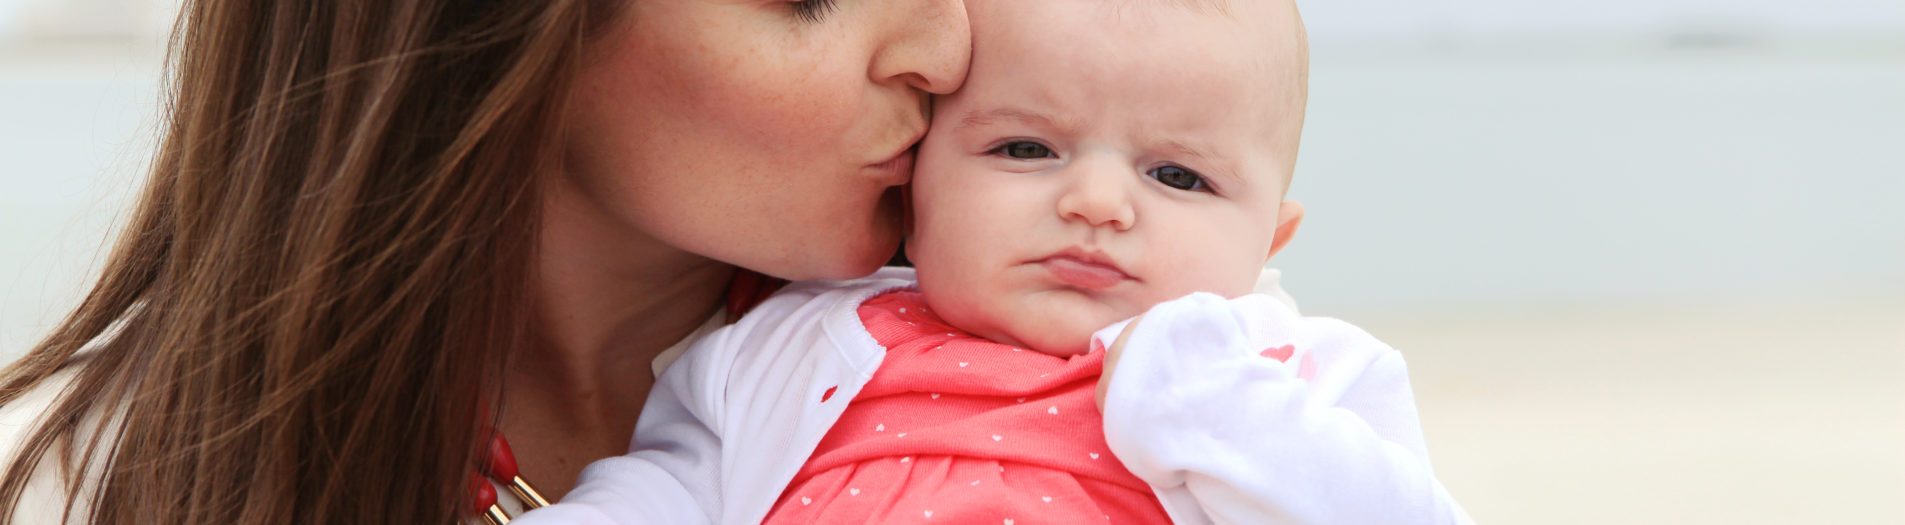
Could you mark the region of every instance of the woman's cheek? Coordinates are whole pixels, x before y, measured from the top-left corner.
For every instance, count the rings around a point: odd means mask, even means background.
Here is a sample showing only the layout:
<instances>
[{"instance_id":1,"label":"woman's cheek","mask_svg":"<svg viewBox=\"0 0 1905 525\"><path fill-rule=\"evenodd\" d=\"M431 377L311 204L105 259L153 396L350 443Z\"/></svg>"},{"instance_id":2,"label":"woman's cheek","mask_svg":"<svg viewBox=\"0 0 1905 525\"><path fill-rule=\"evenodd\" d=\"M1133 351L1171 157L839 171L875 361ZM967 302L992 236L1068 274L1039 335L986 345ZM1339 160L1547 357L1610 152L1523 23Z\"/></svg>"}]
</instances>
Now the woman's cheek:
<instances>
[{"instance_id":1,"label":"woman's cheek","mask_svg":"<svg viewBox=\"0 0 1905 525\"><path fill-rule=\"evenodd\" d=\"M730 113L729 117L746 124L746 129L756 134L754 142L797 158L838 156L841 143L852 144L873 139L852 129L857 121L889 118L884 108L860 107L860 86L840 81L854 78L842 72L790 69L773 72L733 91L722 94L724 100L717 104ZM873 149L887 146L864 143L868 160L875 160Z\"/></svg>"}]
</instances>

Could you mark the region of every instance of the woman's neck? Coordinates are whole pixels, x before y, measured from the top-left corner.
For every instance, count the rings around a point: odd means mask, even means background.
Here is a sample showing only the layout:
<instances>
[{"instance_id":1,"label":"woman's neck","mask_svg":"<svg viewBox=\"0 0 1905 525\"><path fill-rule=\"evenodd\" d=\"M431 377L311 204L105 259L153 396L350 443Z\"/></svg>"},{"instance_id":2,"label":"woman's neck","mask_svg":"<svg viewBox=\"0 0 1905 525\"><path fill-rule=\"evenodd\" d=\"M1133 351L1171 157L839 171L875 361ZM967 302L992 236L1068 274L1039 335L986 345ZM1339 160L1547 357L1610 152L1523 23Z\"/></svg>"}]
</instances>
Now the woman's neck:
<instances>
[{"instance_id":1,"label":"woman's neck","mask_svg":"<svg viewBox=\"0 0 1905 525\"><path fill-rule=\"evenodd\" d=\"M515 355L506 372L501 428L515 447L526 478L534 481L552 499L567 492L581 468L595 459L624 453L654 377L650 366L657 355L690 334L718 310L734 267L673 248L602 215L599 209L555 189L545 201L536 272L531 288L538 345Z\"/></svg>"}]
</instances>

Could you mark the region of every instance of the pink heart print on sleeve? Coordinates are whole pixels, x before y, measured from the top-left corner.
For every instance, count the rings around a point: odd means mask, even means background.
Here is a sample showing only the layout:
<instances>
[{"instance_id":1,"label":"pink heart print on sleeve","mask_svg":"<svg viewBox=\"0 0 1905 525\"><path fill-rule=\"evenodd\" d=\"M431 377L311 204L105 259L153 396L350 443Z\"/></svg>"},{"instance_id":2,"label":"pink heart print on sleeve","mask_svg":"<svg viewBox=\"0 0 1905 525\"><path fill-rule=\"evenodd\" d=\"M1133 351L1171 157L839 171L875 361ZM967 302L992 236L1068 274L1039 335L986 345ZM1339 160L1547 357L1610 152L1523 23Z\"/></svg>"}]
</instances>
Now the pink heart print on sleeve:
<instances>
[{"instance_id":1,"label":"pink heart print on sleeve","mask_svg":"<svg viewBox=\"0 0 1905 525\"><path fill-rule=\"evenodd\" d=\"M1311 354L1305 353L1299 363L1297 377L1306 381L1311 380L1316 376L1317 366ZM1267 349L1260 352L1261 356L1272 358L1282 362L1287 362L1295 353L1294 345L1287 344L1282 346Z\"/></svg>"}]
</instances>

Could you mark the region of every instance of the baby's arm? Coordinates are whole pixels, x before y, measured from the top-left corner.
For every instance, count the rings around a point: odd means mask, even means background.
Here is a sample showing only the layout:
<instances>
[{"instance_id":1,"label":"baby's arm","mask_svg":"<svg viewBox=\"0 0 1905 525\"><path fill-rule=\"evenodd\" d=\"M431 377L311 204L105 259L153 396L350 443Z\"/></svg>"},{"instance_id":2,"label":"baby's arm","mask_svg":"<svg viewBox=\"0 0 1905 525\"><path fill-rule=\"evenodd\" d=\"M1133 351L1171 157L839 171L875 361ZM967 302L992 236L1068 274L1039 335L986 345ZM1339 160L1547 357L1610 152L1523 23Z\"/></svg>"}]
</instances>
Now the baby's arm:
<instances>
[{"instance_id":1,"label":"baby's arm","mask_svg":"<svg viewBox=\"0 0 1905 525\"><path fill-rule=\"evenodd\" d=\"M1197 294L1153 307L1128 334L1119 355L1108 357L1103 407L1108 445L1130 471L1153 486L1176 522L1184 523L1468 523L1472 522L1432 474L1402 356L1360 330L1332 319L1302 318L1267 296L1255 295L1228 301L1211 294ZM1124 332L1123 323L1099 332L1094 340L1101 345Z\"/></svg>"}]
</instances>

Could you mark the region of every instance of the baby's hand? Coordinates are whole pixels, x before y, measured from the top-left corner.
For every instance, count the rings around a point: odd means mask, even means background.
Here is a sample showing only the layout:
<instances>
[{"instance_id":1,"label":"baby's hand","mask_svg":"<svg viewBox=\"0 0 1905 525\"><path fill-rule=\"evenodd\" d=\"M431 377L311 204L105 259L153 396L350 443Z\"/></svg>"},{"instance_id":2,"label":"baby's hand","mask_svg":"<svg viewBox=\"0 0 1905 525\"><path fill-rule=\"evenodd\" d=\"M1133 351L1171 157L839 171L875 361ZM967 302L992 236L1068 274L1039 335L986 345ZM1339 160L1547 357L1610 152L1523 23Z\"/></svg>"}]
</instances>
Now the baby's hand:
<instances>
[{"instance_id":1,"label":"baby's hand","mask_svg":"<svg viewBox=\"0 0 1905 525\"><path fill-rule=\"evenodd\" d=\"M1283 318L1294 319L1297 314L1287 299L1278 297L1281 291L1274 288L1275 270L1266 270L1265 274L1276 293L1257 293L1230 300L1220 300L1222 309L1229 315L1240 315L1246 318L1269 320ZM1110 346L1105 349L1102 372L1095 393L1096 403L1102 413L1109 387L1126 345L1147 311L1126 323ZM1296 352L1294 346L1288 344L1262 349L1259 355L1287 363ZM1312 355L1306 352L1301 357L1294 372L1299 379L1312 380L1316 373L1316 364ZM1196 294L1154 306L1153 310L1175 304L1181 307L1190 307L1193 303L1183 303L1197 295ZM1167 319L1158 322L1169 322L1175 318L1167 315ZM1287 310L1286 314L1275 314L1280 310ZM1239 334L1246 339L1252 338L1247 334ZM1103 340L1095 338L1094 345ZM1152 327L1166 329L1170 327Z\"/></svg>"},{"instance_id":2,"label":"baby's hand","mask_svg":"<svg viewBox=\"0 0 1905 525\"><path fill-rule=\"evenodd\" d=\"M1142 314L1129 322L1120 333L1110 347L1106 349L1106 354L1103 359L1103 368L1100 379L1095 392L1096 406L1103 412L1107 389L1110 384L1117 362L1129 337L1143 318Z\"/></svg>"}]
</instances>

